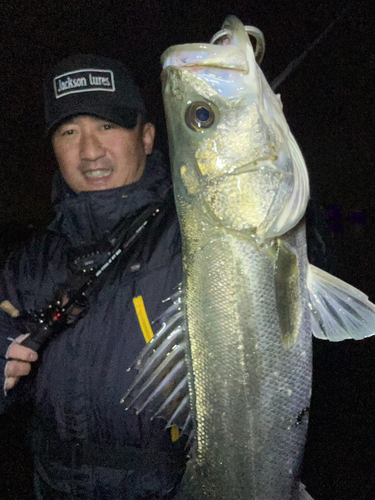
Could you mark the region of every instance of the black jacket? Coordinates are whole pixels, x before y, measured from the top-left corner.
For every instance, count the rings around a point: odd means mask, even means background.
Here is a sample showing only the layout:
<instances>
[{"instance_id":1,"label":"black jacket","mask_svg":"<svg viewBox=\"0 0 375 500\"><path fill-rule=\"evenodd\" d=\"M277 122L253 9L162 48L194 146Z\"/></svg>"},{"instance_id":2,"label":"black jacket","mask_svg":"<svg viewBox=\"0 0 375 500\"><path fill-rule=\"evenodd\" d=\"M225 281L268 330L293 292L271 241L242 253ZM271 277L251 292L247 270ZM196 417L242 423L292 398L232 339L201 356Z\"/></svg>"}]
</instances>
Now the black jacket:
<instances>
[{"instance_id":1,"label":"black jacket","mask_svg":"<svg viewBox=\"0 0 375 500\"><path fill-rule=\"evenodd\" d=\"M76 324L51 341L44 350L39 368L33 376L25 377L0 401L3 408L25 395L33 395L35 402L35 418L32 435L35 461L37 497L45 499L116 499L120 500L170 498L183 472L186 456L182 439L172 443L170 433L164 430L165 422L125 411L120 401L135 375L133 371L127 371L145 344L133 303L133 297L142 296L150 323L159 317L166 305L162 302L174 292L182 277L180 232L174 206L165 212L152 229L147 228L135 244L130 259L118 258L111 270L99 284L98 291L89 296L90 307L87 315ZM110 232L120 219L126 217L131 221L136 211L162 198L171 181L156 154L149 158L143 177L133 185L101 192L84 192L75 196L61 179L54 194L56 217L43 236L32 241L26 248L10 256L2 276L0 290L0 302L8 299L20 312L45 308L60 285L66 281L70 273L69 263L82 245L93 245ZM4 357L10 338L17 335L13 320L0 310L0 348Z\"/></svg>"}]
</instances>

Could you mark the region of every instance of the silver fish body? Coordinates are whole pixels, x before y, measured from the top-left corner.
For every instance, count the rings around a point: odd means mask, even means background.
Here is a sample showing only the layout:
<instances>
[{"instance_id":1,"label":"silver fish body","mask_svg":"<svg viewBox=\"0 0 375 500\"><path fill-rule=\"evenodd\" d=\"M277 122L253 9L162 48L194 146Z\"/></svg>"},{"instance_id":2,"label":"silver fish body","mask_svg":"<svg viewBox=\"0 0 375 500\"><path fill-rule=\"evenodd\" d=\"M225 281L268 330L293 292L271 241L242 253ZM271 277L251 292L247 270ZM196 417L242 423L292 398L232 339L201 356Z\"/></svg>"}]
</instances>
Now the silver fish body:
<instances>
[{"instance_id":1,"label":"silver fish body","mask_svg":"<svg viewBox=\"0 0 375 500\"><path fill-rule=\"evenodd\" d=\"M306 410L309 405L311 378L311 334L306 287L307 264L304 225L297 220L283 235L277 227L277 219L292 196L294 187L293 160L288 148L289 128L285 132L272 114L241 79L246 67L246 50L252 49L249 41L245 47L215 46L218 55L209 56L210 47L188 46L182 49L170 49L165 56L167 64L163 74L165 103L171 151L175 195L182 231L185 280L184 285L189 336L189 363L191 404L196 425L196 444L185 479L185 487L194 499L207 498L233 500L284 500L298 497L299 476L307 425ZM231 17L231 31L248 37L239 21ZM214 125L199 129L198 119L209 117L211 111L214 117ZM189 51L206 53L205 65L197 67L200 58L193 55L189 65ZM230 87L242 87L234 98ZM303 215L305 204L298 217Z\"/></svg>"},{"instance_id":2,"label":"silver fish body","mask_svg":"<svg viewBox=\"0 0 375 500\"><path fill-rule=\"evenodd\" d=\"M300 262L298 273L300 297L295 312L302 315L298 337L291 347L286 347L279 323L282 312L274 277L274 261L246 241L213 227L204 231L204 237L199 238L200 249L191 260L186 285L186 303L189 332L193 403L193 411L197 425L197 448L188 466L188 476L193 498L238 499L285 499L298 498L299 476L307 428L306 410L309 406L311 375L311 332L307 308L307 296L303 292L306 274L303 263L306 263L303 227L289 235L288 242L299 252Z\"/></svg>"}]
</instances>

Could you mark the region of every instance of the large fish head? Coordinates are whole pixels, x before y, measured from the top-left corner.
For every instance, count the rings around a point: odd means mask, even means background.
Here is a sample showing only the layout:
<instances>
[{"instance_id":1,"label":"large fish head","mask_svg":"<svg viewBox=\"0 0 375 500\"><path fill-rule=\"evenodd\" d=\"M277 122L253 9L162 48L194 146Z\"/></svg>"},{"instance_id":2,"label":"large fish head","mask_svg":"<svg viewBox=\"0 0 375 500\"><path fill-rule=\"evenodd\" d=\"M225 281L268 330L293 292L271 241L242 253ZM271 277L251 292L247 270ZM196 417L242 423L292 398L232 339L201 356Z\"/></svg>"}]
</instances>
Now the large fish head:
<instances>
[{"instance_id":1,"label":"large fish head","mask_svg":"<svg viewBox=\"0 0 375 500\"><path fill-rule=\"evenodd\" d=\"M177 204L200 204L208 219L229 229L259 236L261 240L281 235L296 225L305 212L309 192L307 171L302 155L289 129L283 113L280 98L273 93L256 61L256 52L249 38L248 31L256 37L259 44L263 39L262 34L254 28L246 27L234 16L230 16L224 21L223 30L208 44L190 44L174 46L166 50L162 57L163 70L162 75L163 93L167 122L170 151Z\"/></svg>"}]
</instances>

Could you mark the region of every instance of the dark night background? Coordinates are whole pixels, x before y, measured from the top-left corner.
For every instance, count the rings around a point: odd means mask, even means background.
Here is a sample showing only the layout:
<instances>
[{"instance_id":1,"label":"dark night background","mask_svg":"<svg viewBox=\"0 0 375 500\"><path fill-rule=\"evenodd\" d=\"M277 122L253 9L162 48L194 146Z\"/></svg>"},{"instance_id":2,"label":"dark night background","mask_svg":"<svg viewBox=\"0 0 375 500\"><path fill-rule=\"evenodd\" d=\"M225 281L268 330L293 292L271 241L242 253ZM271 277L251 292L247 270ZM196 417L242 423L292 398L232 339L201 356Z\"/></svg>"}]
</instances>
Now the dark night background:
<instances>
[{"instance_id":1,"label":"dark night background","mask_svg":"<svg viewBox=\"0 0 375 500\"><path fill-rule=\"evenodd\" d=\"M312 187L312 211L309 217L310 251L314 262L361 289L375 301L373 251L375 214L374 189L375 52L374 45L375 8L372 0L326 1L299 0L225 1L110 0L64 1L5 0L0 7L1 31L1 56L0 255L1 263L11 249L45 226L50 219L49 195L54 166L44 139L42 88L43 75L50 66L64 57L77 52L102 54L125 61L139 84L158 129L157 147L167 152L160 84L160 56L168 46L179 43L206 41L217 31L228 14L235 14L245 23L261 28L266 38L266 53L262 68L270 83L295 59L303 53L333 21L337 20L332 28L277 89L282 98L286 117L306 159ZM375 343L370 340L332 344L314 341L314 377L309 439L306 450L305 480L315 500L375 499ZM28 407L18 407L0 418L0 499L31 500L31 459L27 450L25 429L29 413ZM316 240L315 228L322 237L326 250Z\"/></svg>"}]
</instances>

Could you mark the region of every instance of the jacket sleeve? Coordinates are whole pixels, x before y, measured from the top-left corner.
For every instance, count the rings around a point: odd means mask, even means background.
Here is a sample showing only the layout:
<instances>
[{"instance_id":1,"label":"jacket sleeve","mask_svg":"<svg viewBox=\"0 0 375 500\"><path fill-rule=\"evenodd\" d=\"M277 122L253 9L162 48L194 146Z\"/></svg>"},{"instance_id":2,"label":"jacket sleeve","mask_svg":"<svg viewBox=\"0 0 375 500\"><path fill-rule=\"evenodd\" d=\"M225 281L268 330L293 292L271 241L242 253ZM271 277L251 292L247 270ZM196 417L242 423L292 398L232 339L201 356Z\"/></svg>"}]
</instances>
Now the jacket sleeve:
<instances>
[{"instance_id":1,"label":"jacket sleeve","mask_svg":"<svg viewBox=\"0 0 375 500\"><path fill-rule=\"evenodd\" d=\"M0 412L5 411L14 401L22 402L28 399L31 395L31 380L27 380L29 377L23 377L14 389L10 390L5 395L4 390L5 375L4 372L7 361L6 356L8 348L11 343L19 334L17 330L16 323L12 316L0 307ZM18 259L16 254L12 254L8 260L1 275L0 282L0 305L4 305L8 300L17 310L23 310L22 303L17 285L21 278L18 271L20 267L17 264Z\"/></svg>"}]
</instances>

